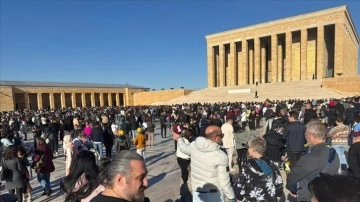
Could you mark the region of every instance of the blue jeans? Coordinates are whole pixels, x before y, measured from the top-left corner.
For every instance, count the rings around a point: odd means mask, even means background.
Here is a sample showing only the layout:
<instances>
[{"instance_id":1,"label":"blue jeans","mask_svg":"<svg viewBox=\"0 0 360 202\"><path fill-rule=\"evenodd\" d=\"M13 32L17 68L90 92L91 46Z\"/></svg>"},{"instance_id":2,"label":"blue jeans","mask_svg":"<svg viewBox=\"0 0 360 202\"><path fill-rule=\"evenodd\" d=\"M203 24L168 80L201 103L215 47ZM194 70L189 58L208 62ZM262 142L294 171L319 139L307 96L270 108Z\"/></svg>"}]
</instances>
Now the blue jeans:
<instances>
[{"instance_id":1,"label":"blue jeans","mask_svg":"<svg viewBox=\"0 0 360 202\"><path fill-rule=\"evenodd\" d=\"M338 154L340 162L340 166L339 171L341 171L343 169L347 169L348 166L347 161L345 154L345 150L347 145L341 145L333 144L332 147L333 148L335 149L337 154Z\"/></svg>"},{"instance_id":2,"label":"blue jeans","mask_svg":"<svg viewBox=\"0 0 360 202\"><path fill-rule=\"evenodd\" d=\"M132 130L132 140L134 140L137 134L137 130Z\"/></svg>"},{"instance_id":3,"label":"blue jeans","mask_svg":"<svg viewBox=\"0 0 360 202\"><path fill-rule=\"evenodd\" d=\"M97 150L101 158L102 156L103 158L103 147L101 142L94 142L93 145L95 150Z\"/></svg>"},{"instance_id":4,"label":"blue jeans","mask_svg":"<svg viewBox=\"0 0 360 202\"><path fill-rule=\"evenodd\" d=\"M192 191L193 198L193 202L223 202L224 200L222 192L208 193L202 193L194 191Z\"/></svg>"},{"instance_id":5,"label":"blue jeans","mask_svg":"<svg viewBox=\"0 0 360 202\"><path fill-rule=\"evenodd\" d=\"M42 187L43 187L44 191L48 191L51 190L50 183L50 173L37 173L37 177L38 183L39 181Z\"/></svg>"}]
</instances>

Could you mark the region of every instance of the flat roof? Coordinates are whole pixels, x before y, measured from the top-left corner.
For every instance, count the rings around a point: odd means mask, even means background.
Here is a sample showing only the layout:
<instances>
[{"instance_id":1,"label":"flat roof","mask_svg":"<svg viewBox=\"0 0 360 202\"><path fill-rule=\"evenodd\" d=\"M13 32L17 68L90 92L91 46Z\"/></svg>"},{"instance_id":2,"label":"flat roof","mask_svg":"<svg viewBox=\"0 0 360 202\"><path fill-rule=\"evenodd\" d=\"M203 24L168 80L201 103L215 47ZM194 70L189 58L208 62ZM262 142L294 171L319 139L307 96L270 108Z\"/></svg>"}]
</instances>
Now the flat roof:
<instances>
[{"instance_id":1,"label":"flat roof","mask_svg":"<svg viewBox=\"0 0 360 202\"><path fill-rule=\"evenodd\" d=\"M143 89L149 89L149 88L138 86L127 84L109 84L89 83L69 82L55 82L35 81L10 81L0 80L0 85L5 86L12 86L33 87L71 87L92 88L122 88Z\"/></svg>"},{"instance_id":2,"label":"flat roof","mask_svg":"<svg viewBox=\"0 0 360 202\"><path fill-rule=\"evenodd\" d=\"M350 25L358 43L359 43L359 37L357 33L356 29L353 23L349 12L346 5L342 5L344 6L340 6L323 10L307 13L295 16L280 19L266 22L248 26L240 28L229 30L207 35L204 37L207 39L215 38L221 36L225 34L229 34L256 29L265 27L270 26L274 24L280 24L304 19L305 18L309 18L318 16L323 15L328 15L337 12L345 12L345 14L348 18Z\"/></svg>"}]
</instances>

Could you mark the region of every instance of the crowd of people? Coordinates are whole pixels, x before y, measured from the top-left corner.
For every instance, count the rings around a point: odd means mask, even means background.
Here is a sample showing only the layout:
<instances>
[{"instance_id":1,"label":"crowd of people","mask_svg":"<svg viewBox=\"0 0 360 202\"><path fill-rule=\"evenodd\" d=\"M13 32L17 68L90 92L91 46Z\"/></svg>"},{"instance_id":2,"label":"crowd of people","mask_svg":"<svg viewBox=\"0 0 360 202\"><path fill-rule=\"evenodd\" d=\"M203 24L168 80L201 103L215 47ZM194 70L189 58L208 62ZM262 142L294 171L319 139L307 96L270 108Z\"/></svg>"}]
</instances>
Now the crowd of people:
<instances>
[{"instance_id":1,"label":"crowd of people","mask_svg":"<svg viewBox=\"0 0 360 202\"><path fill-rule=\"evenodd\" d=\"M20 110L9 112L1 112L1 162L3 181L10 194L15 194L18 201L32 201L32 189L29 183L30 177L28 167L34 170L43 189L43 195L51 196L50 175L55 169L53 158L59 157L59 145L63 145L65 160L65 168L64 177L61 182L61 188L65 194L65 201L135 201L149 200L144 195L144 191L147 187L146 147L155 147L155 127L159 126L161 139L166 139L170 130L173 138L177 162L181 171L181 187L186 187L191 176L192 201L279 201L283 196L283 181L279 171L288 164L286 186L292 194L288 197L300 201L310 201L313 196L319 200L326 198L315 180L344 179L333 176L340 175L355 179L360 178L360 114L359 96L341 99L317 100L298 100L204 104L198 103L167 106L149 106L105 107L29 110ZM30 130L34 135L33 145L24 148L24 144ZM239 171L238 179L234 180L230 172ZM331 175L319 175L324 172ZM235 153L236 161L232 161ZM135 151L128 151L133 147ZM7 171L13 174L6 175Z\"/></svg>"}]
</instances>

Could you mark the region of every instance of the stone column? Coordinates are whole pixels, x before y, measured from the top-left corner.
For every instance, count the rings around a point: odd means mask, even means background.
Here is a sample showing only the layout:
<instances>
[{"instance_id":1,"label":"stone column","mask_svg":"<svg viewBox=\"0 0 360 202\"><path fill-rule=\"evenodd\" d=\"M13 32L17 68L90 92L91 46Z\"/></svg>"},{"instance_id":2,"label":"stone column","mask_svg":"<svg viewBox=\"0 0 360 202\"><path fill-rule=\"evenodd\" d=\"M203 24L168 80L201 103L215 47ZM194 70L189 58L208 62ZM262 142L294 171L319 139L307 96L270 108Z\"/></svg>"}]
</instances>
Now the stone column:
<instances>
[{"instance_id":1,"label":"stone column","mask_svg":"<svg viewBox=\"0 0 360 202\"><path fill-rule=\"evenodd\" d=\"M77 107L76 104L76 97L75 93L72 93L71 96L72 108L76 108Z\"/></svg>"},{"instance_id":2,"label":"stone column","mask_svg":"<svg viewBox=\"0 0 360 202\"><path fill-rule=\"evenodd\" d=\"M109 92L108 95L108 106L113 106L112 99L112 93Z\"/></svg>"},{"instance_id":3,"label":"stone column","mask_svg":"<svg viewBox=\"0 0 360 202\"><path fill-rule=\"evenodd\" d=\"M344 50L344 26L345 26L343 22L341 22L335 24L335 38L334 57L334 77L337 77L342 76L337 74L344 74Z\"/></svg>"},{"instance_id":4,"label":"stone column","mask_svg":"<svg viewBox=\"0 0 360 202\"><path fill-rule=\"evenodd\" d=\"M220 44L222 45L219 45L219 68L218 66L219 70L219 86L217 87L223 87L225 82L225 70L224 72L225 68L224 65L225 63L224 44Z\"/></svg>"},{"instance_id":5,"label":"stone column","mask_svg":"<svg viewBox=\"0 0 360 202\"><path fill-rule=\"evenodd\" d=\"M242 47L240 59L241 64L238 69L239 71L239 77L238 75L239 81L239 85L246 85L247 83L247 78L248 70L247 72L248 62L248 47L246 39L241 42Z\"/></svg>"},{"instance_id":6,"label":"stone column","mask_svg":"<svg viewBox=\"0 0 360 202\"><path fill-rule=\"evenodd\" d=\"M116 94L116 106L120 106L120 97L118 91Z\"/></svg>"},{"instance_id":7,"label":"stone column","mask_svg":"<svg viewBox=\"0 0 360 202\"><path fill-rule=\"evenodd\" d=\"M277 59L278 51L278 45L277 36L278 35L274 34L272 35L271 36L271 79L269 79L271 83L275 83L278 82L278 76L277 78L278 72L278 67L279 69L278 62L278 57Z\"/></svg>"},{"instance_id":8,"label":"stone column","mask_svg":"<svg viewBox=\"0 0 360 202\"><path fill-rule=\"evenodd\" d=\"M236 49L235 42L231 42L230 45L230 51L228 71L229 71L228 76L229 74L228 83L229 85L227 86L235 86L236 82L235 80L236 78L235 70L236 60Z\"/></svg>"},{"instance_id":9,"label":"stone column","mask_svg":"<svg viewBox=\"0 0 360 202\"><path fill-rule=\"evenodd\" d=\"M266 72L266 48L264 43L262 43L261 46L261 67L260 76L261 74L260 78L261 78L259 82L260 83L265 83L266 74L265 70Z\"/></svg>"},{"instance_id":10,"label":"stone column","mask_svg":"<svg viewBox=\"0 0 360 202\"><path fill-rule=\"evenodd\" d=\"M249 82L250 86L252 84L254 84L254 45L251 50L250 48L249 51L248 55L249 61L249 65L248 63L249 69Z\"/></svg>"},{"instance_id":11,"label":"stone column","mask_svg":"<svg viewBox=\"0 0 360 202\"><path fill-rule=\"evenodd\" d=\"M82 107L87 107L86 100L86 94L84 93L82 93L81 96Z\"/></svg>"},{"instance_id":12,"label":"stone column","mask_svg":"<svg viewBox=\"0 0 360 202\"><path fill-rule=\"evenodd\" d=\"M95 107L96 106L95 99L95 94L93 91L91 94L91 107Z\"/></svg>"},{"instance_id":13,"label":"stone column","mask_svg":"<svg viewBox=\"0 0 360 202\"><path fill-rule=\"evenodd\" d=\"M207 46L207 62L208 80L208 88L215 87L215 83L214 82L215 78L214 74L216 74L214 66L214 51L213 46ZM120 105L120 101L119 103L117 102L118 107ZM117 94L118 96L118 93Z\"/></svg>"},{"instance_id":14,"label":"stone column","mask_svg":"<svg viewBox=\"0 0 360 202\"><path fill-rule=\"evenodd\" d=\"M291 58L292 50L292 33L290 32L286 32L286 46L285 44L286 48L285 52L286 56L285 55L286 59L285 74L285 81L292 81L292 56Z\"/></svg>"},{"instance_id":15,"label":"stone column","mask_svg":"<svg viewBox=\"0 0 360 202\"><path fill-rule=\"evenodd\" d=\"M100 106L104 106L104 94L102 93L100 93Z\"/></svg>"},{"instance_id":16,"label":"stone column","mask_svg":"<svg viewBox=\"0 0 360 202\"><path fill-rule=\"evenodd\" d=\"M38 107L39 111L41 109L43 109L42 94L43 93L37 93L37 97Z\"/></svg>"},{"instance_id":17,"label":"stone column","mask_svg":"<svg viewBox=\"0 0 360 202\"><path fill-rule=\"evenodd\" d=\"M61 106L62 108L66 108L66 102L65 93L63 93L65 92L61 93Z\"/></svg>"},{"instance_id":18,"label":"stone column","mask_svg":"<svg viewBox=\"0 0 360 202\"><path fill-rule=\"evenodd\" d=\"M55 107L54 93L49 93L49 99L50 105L50 109L54 109Z\"/></svg>"},{"instance_id":19,"label":"stone column","mask_svg":"<svg viewBox=\"0 0 360 202\"><path fill-rule=\"evenodd\" d=\"M324 76L324 51L325 45L324 47L325 42L324 37L324 27L323 25L319 25L317 29L317 45L316 49L317 61L317 72L316 79L322 79Z\"/></svg>"},{"instance_id":20,"label":"stone column","mask_svg":"<svg viewBox=\"0 0 360 202\"><path fill-rule=\"evenodd\" d=\"M24 94L24 98L25 100L24 101L25 105L25 109L30 109L30 102L29 93L25 92Z\"/></svg>"},{"instance_id":21,"label":"stone column","mask_svg":"<svg viewBox=\"0 0 360 202\"><path fill-rule=\"evenodd\" d=\"M130 93L128 88L125 88L124 101L124 106L129 106L130 105L129 98L130 100L129 96L130 97L129 93Z\"/></svg>"},{"instance_id":22,"label":"stone column","mask_svg":"<svg viewBox=\"0 0 360 202\"><path fill-rule=\"evenodd\" d=\"M276 72L277 70L276 82L282 82L282 77L283 73L284 73L282 68L283 66L283 44L278 44L277 49L277 65Z\"/></svg>"},{"instance_id":23,"label":"stone column","mask_svg":"<svg viewBox=\"0 0 360 202\"><path fill-rule=\"evenodd\" d=\"M259 84L261 79L260 72L260 38L256 37L254 40L254 50L255 54L254 59L255 59L254 72L254 78L255 76L253 83L259 82Z\"/></svg>"},{"instance_id":24,"label":"stone column","mask_svg":"<svg viewBox=\"0 0 360 202\"><path fill-rule=\"evenodd\" d=\"M301 62L300 67L301 65L300 80L307 80L307 46L307 29L302 29L301 32L301 58L300 60Z\"/></svg>"}]
</instances>

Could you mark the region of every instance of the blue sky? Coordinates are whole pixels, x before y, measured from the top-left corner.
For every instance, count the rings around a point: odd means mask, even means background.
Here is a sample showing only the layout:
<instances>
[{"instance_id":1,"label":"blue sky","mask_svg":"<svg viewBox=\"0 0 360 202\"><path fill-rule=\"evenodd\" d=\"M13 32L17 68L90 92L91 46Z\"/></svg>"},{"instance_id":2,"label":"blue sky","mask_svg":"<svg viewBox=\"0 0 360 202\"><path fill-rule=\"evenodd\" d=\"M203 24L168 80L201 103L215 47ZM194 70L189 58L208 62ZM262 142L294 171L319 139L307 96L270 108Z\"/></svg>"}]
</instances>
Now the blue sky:
<instances>
[{"instance_id":1,"label":"blue sky","mask_svg":"<svg viewBox=\"0 0 360 202\"><path fill-rule=\"evenodd\" d=\"M90 0L72 1L68 0L58 1L51 0L34 1L0 0L0 80L41 81L129 84L157 89L166 88L178 88L182 86L188 89L201 89L207 87L206 35L269 21L343 5L348 5L354 24L359 32L360 26L360 1L355 0L345 1L288 0L274 1L269 0L209 1L179 1L168 1Z\"/></svg>"}]
</instances>

